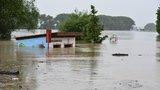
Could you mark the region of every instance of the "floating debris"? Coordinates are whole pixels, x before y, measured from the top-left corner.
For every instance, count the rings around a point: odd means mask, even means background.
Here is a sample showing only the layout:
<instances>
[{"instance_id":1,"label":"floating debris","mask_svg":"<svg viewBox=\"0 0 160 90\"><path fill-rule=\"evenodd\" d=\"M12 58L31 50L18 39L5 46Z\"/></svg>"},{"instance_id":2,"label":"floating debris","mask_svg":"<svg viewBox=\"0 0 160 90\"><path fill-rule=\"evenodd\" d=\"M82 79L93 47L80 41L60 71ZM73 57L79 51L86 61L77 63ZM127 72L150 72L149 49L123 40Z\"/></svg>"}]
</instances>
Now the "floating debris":
<instances>
[{"instance_id":1,"label":"floating debris","mask_svg":"<svg viewBox=\"0 0 160 90\"><path fill-rule=\"evenodd\" d=\"M91 74L96 75L97 73L96 72L92 72Z\"/></svg>"},{"instance_id":2,"label":"floating debris","mask_svg":"<svg viewBox=\"0 0 160 90\"><path fill-rule=\"evenodd\" d=\"M112 54L112 56L128 56L128 54L118 53L114 53L116 54Z\"/></svg>"},{"instance_id":3,"label":"floating debris","mask_svg":"<svg viewBox=\"0 0 160 90\"><path fill-rule=\"evenodd\" d=\"M9 71L0 71L0 74L13 75L19 75L21 73L18 71L13 72Z\"/></svg>"},{"instance_id":4,"label":"floating debris","mask_svg":"<svg viewBox=\"0 0 160 90\"><path fill-rule=\"evenodd\" d=\"M143 87L142 83L141 85L140 82L137 80L125 80L117 83L120 87L131 88L139 88Z\"/></svg>"},{"instance_id":5,"label":"floating debris","mask_svg":"<svg viewBox=\"0 0 160 90\"><path fill-rule=\"evenodd\" d=\"M138 56L142 56L142 54L138 54Z\"/></svg>"},{"instance_id":6,"label":"floating debris","mask_svg":"<svg viewBox=\"0 0 160 90\"><path fill-rule=\"evenodd\" d=\"M44 61L39 61L39 63L44 63Z\"/></svg>"},{"instance_id":7,"label":"floating debris","mask_svg":"<svg viewBox=\"0 0 160 90\"><path fill-rule=\"evenodd\" d=\"M12 80L19 80L19 78L12 78Z\"/></svg>"}]
</instances>

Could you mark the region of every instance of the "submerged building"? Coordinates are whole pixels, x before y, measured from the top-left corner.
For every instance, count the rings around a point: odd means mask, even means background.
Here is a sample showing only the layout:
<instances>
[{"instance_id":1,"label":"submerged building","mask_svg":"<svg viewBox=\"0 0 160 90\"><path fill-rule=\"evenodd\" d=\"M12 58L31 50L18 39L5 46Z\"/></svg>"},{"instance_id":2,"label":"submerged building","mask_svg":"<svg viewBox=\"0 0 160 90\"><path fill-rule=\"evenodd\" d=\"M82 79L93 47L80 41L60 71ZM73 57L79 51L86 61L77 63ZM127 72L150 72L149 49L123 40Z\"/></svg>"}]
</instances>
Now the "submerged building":
<instances>
[{"instance_id":1,"label":"submerged building","mask_svg":"<svg viewBox=\"0 0 160 90\"><path fill-rule=\"evenodd\" d=\"M14 38L18 41L17 42L18 47L31 47L35 48L36 47L43 48L47 48L49 45L49 48L62 48L75 47L75 43L76 37L81 37L82 35L82 33L76 32L54 32L56 33L51 33L51 42L48 44L46 41L46 34L39 34L27 36L16 37Z\"/></svg>"}]
</instances>

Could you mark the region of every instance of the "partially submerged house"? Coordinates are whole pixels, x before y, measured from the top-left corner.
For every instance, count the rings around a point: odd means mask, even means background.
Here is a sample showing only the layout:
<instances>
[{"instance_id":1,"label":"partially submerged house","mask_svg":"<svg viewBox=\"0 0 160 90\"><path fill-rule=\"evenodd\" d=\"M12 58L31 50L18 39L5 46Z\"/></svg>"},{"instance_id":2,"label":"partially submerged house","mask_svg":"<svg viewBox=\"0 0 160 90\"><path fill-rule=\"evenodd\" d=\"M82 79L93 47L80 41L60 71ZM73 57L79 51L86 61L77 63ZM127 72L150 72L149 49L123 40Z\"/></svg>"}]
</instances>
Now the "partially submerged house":
<instances>
[{"instance_id":1,"label":"partially submerged house","mask_svg":"<svg viewBox=\"0 0 160 90\"><path fill-rule=\"evenodd\" d=\"M76 32L54 32L56 33L51 33L51 42L49 44L49 48L64 48L71 47L75 47L75 43L76 37L81 37L82 35L82 33ZM19 47L35 47L44 48L48 47L48 43L46 41L46 34L36 34L38 35L23 36L19 37L15 37L18 42L19 43L17 43Z\"/></svg>"}]
</instances>

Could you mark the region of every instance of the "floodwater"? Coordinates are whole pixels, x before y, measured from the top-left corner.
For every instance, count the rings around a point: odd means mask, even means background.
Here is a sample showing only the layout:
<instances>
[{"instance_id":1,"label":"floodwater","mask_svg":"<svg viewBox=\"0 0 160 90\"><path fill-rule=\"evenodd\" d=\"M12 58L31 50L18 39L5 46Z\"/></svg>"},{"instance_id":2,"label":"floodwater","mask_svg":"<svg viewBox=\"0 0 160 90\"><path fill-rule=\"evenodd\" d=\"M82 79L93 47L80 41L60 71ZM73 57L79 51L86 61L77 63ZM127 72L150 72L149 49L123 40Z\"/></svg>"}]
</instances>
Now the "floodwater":
<instances>
[{"instance_id":1,"label":"floodwater","mask_svg":"<svg viewBox=\"0 0 160 90\"><path fill-rule=\"evenodd\" d=\"M127 31L107 31L102 33L105 35L109 35L109 37L113 34L116 34L118 37L118 41L115 43L110 43L109 38L106 39L102 44L77 44L75 48L53 49L28 48L18 48L15 40L7 41L0 41L0 70L7 71L20 71L20 75L0 75L0 90L160 90L160 38L158 38L156 32L149 32ZM130 55L128 56L112 56L113 53L125 53Z\"/></svg>"}]
</instances>

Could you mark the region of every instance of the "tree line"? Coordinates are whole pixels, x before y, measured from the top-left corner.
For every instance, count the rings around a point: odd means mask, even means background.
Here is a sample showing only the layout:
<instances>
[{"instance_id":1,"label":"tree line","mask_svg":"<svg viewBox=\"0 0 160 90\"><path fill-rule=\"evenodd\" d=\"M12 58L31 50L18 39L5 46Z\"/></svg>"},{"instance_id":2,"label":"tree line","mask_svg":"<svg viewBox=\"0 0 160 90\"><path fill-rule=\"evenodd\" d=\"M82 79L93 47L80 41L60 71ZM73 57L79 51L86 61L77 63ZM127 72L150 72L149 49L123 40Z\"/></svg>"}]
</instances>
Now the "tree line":
<instances>
[{"instance_id":1,"label":"tree line","mask_svg":"<svg viewBox=\"0 0 160 90\"><path fill-rule=\"evenodd\" d=\"M129 30L133 28L132 26L135 25L134 19L133 21L131 18L124 16L117 16L113 17L113 16L99 15L100 21L101 24L104 25L104 29L107 30Z\"/></svg>"},{"instance_id":2,"label":"tree line","mask_svg":"<svg viewBox=\"0 0 160 90\"><path fill-rule=\"evenodd\" d=\"M135 23L131 18L123 16L117 16L113 17L113 16L102 15L98 15L99 21L101 25L102 23L104 30L126 30L135 29L132 27L136 24ZM70 20L71 22L75 22L75 18L78 17L78 16L74 16L73 13L69 14L63 14L65 13L57 15L54 19L53 17L49 15L41 14L39 20L40 18L40 24L39 28L42 29L50 28L55 29L64 29L59 27L67 21ZM145 28L141 28L141 30L146 31L156 31L156 24L152 23L148 23L143 27ZM77 26L79 25L84 26L86 21L87 15L85 15L79 19L81 19L83 20L79 23L81 24L75 23L76 27ZM85 12L79 12L79 16L80 16L81 15L83 14L81 13L88 14ZM76 31L80 31L77 27L76 30ZM74 11L77 13L78 15L78 11ZM71 28L73 27L71 26L70 26Z\"/></svg>"},{"instance_id":3,"label":"tree line","mask_svg":"<svg viewBox=\"0 0 160 90\"><path fill-rule=\"evenodd\" d=\"M102 15L98 15L99 21L99 23L103 25L104 30L129 30L133 28L132 26L135 25L134 19L133 21L131 18L124 16L117 16L113 17L113 16ZM44 14L40 15L40 22L42 22L44 23L40 23L39 29L40 27L40 29L44 29L48 27L53 29L57 28L59 29L60 24L61 24L65 23L68 19L69 20L72 15L72 13L70 14L63 14L65 13L57 15L54 19L52 16L46 15Z\"/></svg>"}]
</instances>

